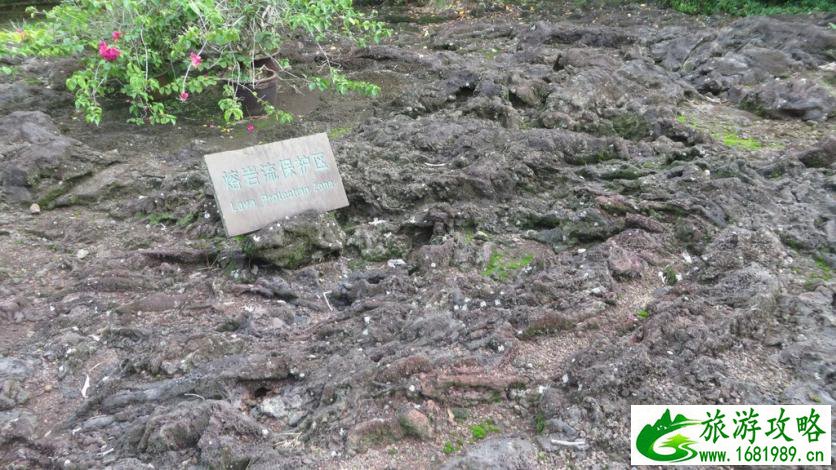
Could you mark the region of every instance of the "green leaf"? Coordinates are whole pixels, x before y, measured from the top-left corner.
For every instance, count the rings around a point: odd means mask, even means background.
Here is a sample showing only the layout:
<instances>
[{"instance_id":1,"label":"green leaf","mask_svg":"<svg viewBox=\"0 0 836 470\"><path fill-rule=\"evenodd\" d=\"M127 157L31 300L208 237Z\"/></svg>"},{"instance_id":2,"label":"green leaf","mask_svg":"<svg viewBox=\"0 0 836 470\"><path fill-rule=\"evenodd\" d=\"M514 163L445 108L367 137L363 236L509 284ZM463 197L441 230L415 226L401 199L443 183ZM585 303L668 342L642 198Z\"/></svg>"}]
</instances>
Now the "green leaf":
<instances>
[{"instance_id":1,"label":"green leaf","mask_svg":"<svg viewBox=\"0 0 836 470\"><path fill-rule=\"evenodd\" d=\"M244 119L241 105L226 81L232 74L245 73L252 56L274 55L284 40L302 35L321 41L344 37L362 45L368 40L377 41L392 33L372 15L355 11L351 0L226 0L222 2L214 0L75 0L61 3L44 12L30 7L26 12L42 17L40 22L27 24L24 36L12 31L0 31L0 54L22 56L78 56L81 66L66 82L68 90L73 93L77 109L90 123L99 124L104 113L98 101L102 98L129 99L130 123L173 124L176 120L173 105L182 88L195 95L222 85L224 97L218 101L219 111L226 121ZM364 82L353 81L329 70L324 76L308 79L309 88L323 91L330 89L342 94L356 92L375 96L380 88ZM123 52L117 61L107 62L98 56L98 44L103 39ZM193 51L202 51L203 62L198 69L189 66L189 53ZM289 122L293 115L276 109L271 114L280 122ZM292 67L286 57L274 57L282 70ZM109 39L113 29L124 33L118 43ZM10 73L4 65L0 73Z\"/></svg>"}]
</instances>

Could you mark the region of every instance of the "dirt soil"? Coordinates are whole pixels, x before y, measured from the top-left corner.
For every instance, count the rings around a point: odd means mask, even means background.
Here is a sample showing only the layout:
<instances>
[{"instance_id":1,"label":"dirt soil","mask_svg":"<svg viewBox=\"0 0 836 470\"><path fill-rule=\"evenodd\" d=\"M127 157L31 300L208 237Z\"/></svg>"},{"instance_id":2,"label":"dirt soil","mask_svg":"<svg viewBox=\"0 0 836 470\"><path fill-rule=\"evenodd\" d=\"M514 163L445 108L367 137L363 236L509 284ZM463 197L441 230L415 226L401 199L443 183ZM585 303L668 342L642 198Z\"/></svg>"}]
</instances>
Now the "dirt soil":
<instances>
[{"instance_id":1,"label":"dirt soil","mask_svg":"<svg viewBox=\"0 0 836 470\"><path fill-rule=\"evenodd\" d=\"M833 403L836 396L836 289L831 272L836 265L836 120L836 29L836 16L696 18L642 4L581 9L572 2L528 2L518 7L483 1L440 12L426 7L382 12L398 34L365 50L339 45L325 50L351 77L377 82L384 92L377 98L296 93L284 84L283 104L298 117L290 126L256 120L256 132L217 125L199 103L182 109L177 126L139 128L124 124L124 104L112 103L100 128L81 122L63 85L74 61L0 59L15 72L0 76L0 312L0 460L7 468L498 468L627 468L629 464L629 405L647 403ZM243 237L226 239L202 160L203 154L324 131L329 132L351 206L326 215L306 214ZM285 52L299 69L316 69L323 51L291 42Z\"/></svg>"}]
</instances>

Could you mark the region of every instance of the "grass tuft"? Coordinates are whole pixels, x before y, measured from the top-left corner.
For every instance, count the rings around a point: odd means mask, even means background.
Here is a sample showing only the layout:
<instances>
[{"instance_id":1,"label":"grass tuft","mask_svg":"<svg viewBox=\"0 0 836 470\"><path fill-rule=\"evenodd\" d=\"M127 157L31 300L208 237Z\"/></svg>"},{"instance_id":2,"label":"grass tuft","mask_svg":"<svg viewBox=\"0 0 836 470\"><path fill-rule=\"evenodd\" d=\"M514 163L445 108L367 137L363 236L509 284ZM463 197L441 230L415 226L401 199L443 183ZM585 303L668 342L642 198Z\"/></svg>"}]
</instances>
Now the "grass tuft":
<instances>
[{"instance_id":1,"label":"grass tuft","mask_svg":"<svg viewBox=\"0 0 836 470\"><path fill-rule=\"evenodd\" d=\"M446 441L443 446L442 448L442 452L447 455L449 455L457 451L459 449L458 448L454 443L450 441Z\"/></svg>"},{"instance_id":2,"label":"grass tuft","mask_svg":"<svg viewBox=\"0 0 836 470\"><path fill-rule=\"evenodd\" d=\"M743 149L751 151L761 149L763 146L761 142L753 138L744 138L732 132L725 132L722 137L723 144L729 147Z\"/></svg>"},{"instance_id":3,"label":"grass tuft","mask_svg":"<svg viewBox=\"0 0 836 470\"><path fill-rule=\"evenodd\" d=\"M528 266L534 259L534 255L526 254L522 258L506 260L504 255L499 251L493 251L482 274L487 277L494 277L500 281L504 281L513 273Z\"/></svg>"},{"instance_id":4,"label":"grass tuft","mask_svg":"<svg viewBox=\"0 0 836 470\"><path fill-rule=\"evenodd\" d=\"M470 427L471 435L474 440L482 440L490 434L494 433L498 433L501 431L500 428L495 425L492 420L487 420L479 424L474 425Z\"/></svg>"}]
</instances>

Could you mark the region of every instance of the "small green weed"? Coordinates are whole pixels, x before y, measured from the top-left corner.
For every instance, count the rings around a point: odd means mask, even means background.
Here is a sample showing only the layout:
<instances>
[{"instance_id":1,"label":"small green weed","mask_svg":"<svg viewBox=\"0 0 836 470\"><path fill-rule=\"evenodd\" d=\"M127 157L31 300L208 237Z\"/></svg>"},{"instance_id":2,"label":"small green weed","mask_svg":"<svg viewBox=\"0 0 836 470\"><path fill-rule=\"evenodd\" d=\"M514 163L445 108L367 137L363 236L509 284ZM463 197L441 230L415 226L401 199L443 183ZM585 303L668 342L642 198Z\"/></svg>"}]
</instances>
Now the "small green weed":
<instances>
[{"instance_id":1,"label":"small green weed","mask_svg":"<svg viewBox=\"0 0 836 470\"><path fill-rule=\"evenodd\" d=\"M185 227L189 225L194 222L198 218L198 214L194 212L190 212L178 219L176 223L177 227Z\"/></svg>"},{"instance_id":2,"label":"small green weed","mask_svg":"<svg viewBox=\"0 0 836 470\"><path fill-rule=\"evenodd\" d=\"M501 431L500 428L495 425L492 420L486 420L479 424L474 425L470 427L471 435L474 440L481 440L488 436L489 434L494 433L498 433Z\"/></svg>"},{"instance_id":3,"label":"small green weed","mask_svg":"<svg viewBox=\"0 0 836 470\"><path fill-rule=\"evenodd\" d=\"M250 258L255 254L255 244L253 240L249 236L245 235L239 235L234 237L244 255Z\"/></svg>"},{"instance_id":4,"label":"small green weed","mask_svg":"<svg viewBox=\"0 0 836 470\"><path fill-rule=\"evenodd\" d=\"M151 213L147 214L145 218L147 222L152 225L156 225L161 224L167 222L175 222L178 220L176 216L169 212L161 212L159 213Z\"/></svg>"},{"instance_id":5,"label":"small green weed","mask_svg":"<svg viewBox=\"0 0 836 470\"><path fill-rule=\"evenodd\" d=\"M504 255L499 251L493 251L485 268L482 274L487 277L493 277L501 281L505 280L513 273L529 265L534 259L534 255L526 254L522 258L506 260Z\"/></svg>"},{"instance_id":6,"label":"small green weed","mask_svg":"<svg viewBox=\"0 0 836 470\"><path fill-rule=\"evenodd\" d=\"M678 114L674 119L679 123L709 134L716 140L731 148L752 151L758 150L764 148L764 143L757 139L752 137L743 137L738 132L731 130L727 124L698 121L693 117L690 117L683 114ZM778 148L779 144L770 144L770 147Z\"/></svg>"},{"instance_id":7,"label":"small green weed","mask_svg":"<svg viewBox=\"0 0 836 470\"><path fill-rule=\"evenodd\" d=\"M449 455L457 451L459 447L454 444L454 443L450 441L446 441L443 446L442 448L442 452L447 455Z\"/></svg>"},{"instance_id":8,"label":"small green weed","mask_svg":"<svg viewBox=\"0 0 836 470\"><path fill-rule=\"evenodd\" d=\"M544 432L546 425L546 421L545 417L542 413L538 413L535 417L535 429L537 433L538 434L542 434Z\"/></svg>"},{"instance_id":9,"label":"small green weed","mask_svg":"<svg viewBox=\"0 0 836 470\"><path fill-rule=\"evenodd\" d=\"M648 318L650 314L649 313L646 309L641 309L637 311L636 316L639 318L644 319Z\"/></svg>"},{"instance_id":10,"label":"small green weed","mask_svg":"<svg viewBox=\"0 0 836 470\"><path fill-rule=\"evenodd\" d=\"M497 55L498 55L499 51L499 50L495 48L487 49L484 53L484 57L488 60L494 60Z\"/></svg>"},{"instance_id":11,"label":"small green weed","mask_svg":"<svg viewBox=\"0 0 836 470\"><path fill-rule=\"evenodd\" d=\"M832 270L824 258L820 256L816 256L814 259L815 265L819 272L810 274L805 281L803 285L805 290L810 291L814 290L821 282L828 282L833 279Z\"/></svg>"},{"instance_id":12,"label":"small green weed","mask_svg":"<svg viewBox=\"0 0 836 470\"><path fill-rule=\"evenodd\" d=\"M813 258L817 267L821 272L820 277L823 281L828 281L832 280L832 271L830 267L824 258L820 256Z\"/></svg>"},{"instance_id":13,"label":"small green weed","mask_svg":"<svg viewBox=\"0 0 836 470\"><path fill-rule=\"evenodd\" d=\"M732 132L725 132L722 137L723 144L729 147L753 151L760 149L764 146L762 143L756 139L752 138L744 138Z\"/></svg>"},{"instance_id":14,"label":"small green weed","mask_svg":"<svg viewBox=\"0 0 836 470\"><path fill-rule=\"evenodd\" d=\"M330 129L327 132L329 139L334 140L340 139L352 131L352 127L345 126L347 127L338 127Z\"/></svg>"},{"instance_id":15,"label":"small green weed","mask_svg":"<svg viewBox=\"0 0 836 470\"><path fill-rule=\"evenodd\" d=\"M663 279L666 285L672 286L677 284L678 280L676 271L670 266L666 266L663 270Z\"/></svg>"}]
</instances>

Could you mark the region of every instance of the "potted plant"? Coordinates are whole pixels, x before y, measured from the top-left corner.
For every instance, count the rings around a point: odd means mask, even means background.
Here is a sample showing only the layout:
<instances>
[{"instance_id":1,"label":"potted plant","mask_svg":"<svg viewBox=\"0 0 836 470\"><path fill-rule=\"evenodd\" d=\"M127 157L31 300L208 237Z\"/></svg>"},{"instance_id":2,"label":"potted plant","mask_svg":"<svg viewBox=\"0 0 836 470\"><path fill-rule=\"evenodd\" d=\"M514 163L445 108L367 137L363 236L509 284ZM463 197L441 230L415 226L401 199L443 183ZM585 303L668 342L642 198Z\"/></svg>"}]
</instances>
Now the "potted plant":
<instances>
[{"instance_id":1,"label":"potted plant","mask_svg":"<svg viewBox=\"0 0 836 470\"><path fill-rule=\"evenodd\" d=\"M277 93L278 89L279 79L278 71L273 68L266 65L260 66L256 65L254 75L250 81L241 82L236 80L231 81L236 91L236 96L242 104L245 116L253 116L268 114L265 104L276 106Z\"/></svg>"},{"instance_id":2,"label":"potted plant","mask_svg":"<svg viewBox=\"0 0 836 470\"><path fill-rule=\"evenodd\" d=\"M310 88L332 89L342 93L354 91L374 95L380 91L376 85L351 80L326 61L325 68L312 75L295 72L287 60L276 55L283 41L290 37L301 37L315 44L336 39L347 39L361 45L371 40L376 42L390 33L381 23L355 10L350 0L124 0L117 2L105 0L66 0L47 11L30 10L33 16L41 16L43 21L27 24L13 41L7 41L0 50L7 54L52 56L57 55L76 55L82 66L67 79L67 87L75 96L75 105L88 122L99 124L102 119L102 97L126 98L130 104L131 123L172 124L176 119L172 111L181 102L189 102L195 95L209 91L221 91L216 102L225 121L238 121L246 114L266 114L285 122L292 117L279 109L275 102L276 87L281 77L306 82Z\"/></svg>"}]
</instances>

